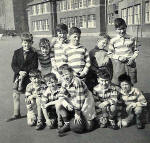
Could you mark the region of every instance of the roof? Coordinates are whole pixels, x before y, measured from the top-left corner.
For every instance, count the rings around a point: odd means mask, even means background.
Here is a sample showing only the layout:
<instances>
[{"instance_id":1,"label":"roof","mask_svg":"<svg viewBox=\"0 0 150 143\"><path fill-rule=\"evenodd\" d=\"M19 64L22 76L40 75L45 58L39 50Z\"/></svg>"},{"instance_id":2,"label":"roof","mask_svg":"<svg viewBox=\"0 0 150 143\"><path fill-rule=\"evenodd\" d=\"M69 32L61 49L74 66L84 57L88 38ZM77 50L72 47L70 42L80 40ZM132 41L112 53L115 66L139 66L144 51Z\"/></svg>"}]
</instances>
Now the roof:
<instances>
[{"instance_id":1,"label":"roof","mask_svg":"<svg viewBox=\"0 0 150 143\"><path fill-rule=\"evenodd\" d=\"M45 2L50 0L33 0L27 4L28 6L37 4Z\"/></svg>"}]
</instances>

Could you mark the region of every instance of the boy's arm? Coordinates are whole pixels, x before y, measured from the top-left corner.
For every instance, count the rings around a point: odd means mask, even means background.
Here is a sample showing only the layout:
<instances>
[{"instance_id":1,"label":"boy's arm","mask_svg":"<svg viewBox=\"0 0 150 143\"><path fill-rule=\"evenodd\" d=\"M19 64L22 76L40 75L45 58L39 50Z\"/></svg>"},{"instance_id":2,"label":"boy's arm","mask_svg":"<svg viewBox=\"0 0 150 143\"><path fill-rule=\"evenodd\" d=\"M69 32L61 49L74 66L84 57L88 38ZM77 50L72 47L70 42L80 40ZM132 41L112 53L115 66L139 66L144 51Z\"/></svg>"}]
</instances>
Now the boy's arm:
<instances>
[{"instance_id":1,"label":"boy's arm","mask_svg":"<svg viewBox=\"0 0 150 143\"><path fill-rule=\"evenodd\" d=\"M134 61L136 59L139 53L138 45L137 44L137 40L136 42L135 38L131 39L133 40L133 46L132 44L133 48L133 56L131 57Z\"/></svg>"},{"instance_id":2,"label":"boy's arm","mask_svg":"<svg viewBox=\"0 0 150 143\"><path fill-rule=\"evenodd\" d=\"M136 93L138 97L137 99L136 106L141 106L142 107L147 106L147 102L142 92L138 90L136 90Z\"/></svg>"},{"instance_id":3,"label":"boy's arm","mask_svg":"<svg viewBox=\"0 0 150 143\"><path fill-rule=\"evenodd\" d=\"M11 66L14 72L14 73L19 74L19 73L21 70L17 62L18 59L16 58L18 57L16 53L16 51L15 51L13 56Z\"/></svg>"},{"instance_id":4,"label":"boy's arm","mask_svg":"<svg viewBox=\"0 0 150 143\"><path fill-rule=\"evenodd\" d=\"M88 72L89 69L91 65L88 51L87 50L86 48L85 50L85 65L83 70L80 75L83 76L85 76Z\"/></svg>"}]
</instances>

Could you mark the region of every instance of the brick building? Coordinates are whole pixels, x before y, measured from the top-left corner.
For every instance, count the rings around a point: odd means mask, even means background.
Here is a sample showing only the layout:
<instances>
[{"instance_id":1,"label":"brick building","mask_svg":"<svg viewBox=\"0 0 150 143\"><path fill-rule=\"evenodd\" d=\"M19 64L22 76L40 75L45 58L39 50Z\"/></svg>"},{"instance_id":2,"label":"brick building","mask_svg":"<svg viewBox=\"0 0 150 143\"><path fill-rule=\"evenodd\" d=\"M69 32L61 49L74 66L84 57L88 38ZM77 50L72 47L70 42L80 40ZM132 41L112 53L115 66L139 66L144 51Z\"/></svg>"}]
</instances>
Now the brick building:
<instances>
[{"instance_id":1,"label":"brick building","mask_svg":"<svg viewBox=\"0 0 150 143\"><path fill-rule=\"evenodd\" d=\"M70 29L72 26L76 26L80 28L81 28L83 37L84 35L88 36L88 35L92 36L97 36L99 32L101 32L105 31L106 27L105 20L105 0L64 0L60 1L57 1L57 23L63 23L67 24ZM52 24L51 22L52 14L52 8L49 0L33 0L32 2L28 3L28 18L29 28L30 32L39 37L47 36L51 37L52 35L52 30L55 30L51 28Z\"/></svg>"},{"instance_id":2,"label":"brick building","mask_svg":"<svg viewBox=\"0 0 150 143\"><path fill-rule=\"evenodd\" d=\"M128 26L128 29L127 29L129 33L135 36L138 34L139 37L150 37L150 4L150 0L109 0L108 3L107 10L108 26L108 32L112 34L114 33L114 28L113 24L114 18L118 17L122 17L126 22Z\"/></svg>"},{"instance_id":3,"label":"brick building","mask_svg":"<svg viewBox=\"0 0 150 143\"><path fill-rule=\"evenodd\" d=\"M0 28L4 30L13 30L17 32L18 33L25 31L28 31L28 26L26 10L26 5L27 1L30 1L28 0L0 0Z\"/></svg>"}]
</instances>

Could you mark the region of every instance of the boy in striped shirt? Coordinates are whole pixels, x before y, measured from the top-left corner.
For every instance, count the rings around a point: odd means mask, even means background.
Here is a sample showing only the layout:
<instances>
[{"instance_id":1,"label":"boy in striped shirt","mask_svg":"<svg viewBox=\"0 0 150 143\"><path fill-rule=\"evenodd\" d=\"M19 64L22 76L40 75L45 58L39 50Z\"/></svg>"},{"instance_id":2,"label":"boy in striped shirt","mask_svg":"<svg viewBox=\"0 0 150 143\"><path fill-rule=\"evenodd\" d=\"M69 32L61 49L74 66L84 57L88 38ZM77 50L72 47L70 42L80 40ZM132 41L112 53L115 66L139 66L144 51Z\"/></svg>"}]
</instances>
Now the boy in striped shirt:
<instances>
[{"instance_id":1,"label":"boy in striped shirt","mask_svg":"<svg viewBox=\"0 0 150 143\"><path fill-rule=\"evenodd\" d=\"M81 45L80 46L80 42L81 30L80 29L76 27L72 27L69 32L69 42L64 48L65 55L66 57L67 63L73 70L75 75L82 79L84 79L87 74L88 71L90 66L90 61L88 52L86 48Z\"/></svg>"},{"instance_id":2,"label":"boy in striped shirt","mask_svg":"<svg viewBox=\"0 0 150 143\"><path fill-rule=\"evenodd\" d=\"M56 114L56 112L55 108L58 101L59 96L60 88L58 85L58 81L55 74L54 73L50 73L46 75L45 74L44 79L45 80L47 87L45 91L44 90L41 100L41 105L44 116L46 121L46 125L50 128L51 128L51 129L55 127L56 119L57 115L58 117L58 124L59 128L62 124L60 121L60 116Z\"/></svg>"},{"instance_id":3,"label":"boy in striped shirt","mask_svg":"<svg viewBox=\"0 0 150 143\"><path fill-rule=\"evenodd\" d=\"M98 123L102 129L109 126L110 123L110 127L113 129L117 129L117 125L116 122L119 121L119 117L116 116L118 115L117 111L118 95L119 95L115 87L111 84L110 79L110 75L107 71L103 71L103 73L101 72L100 71L98 75L98 79L97 79L99 83L98 85L94 87L93 92L95 102L95 106L96 110ZM117 120L116 118L117 117Z\"/></svg>"},{"instance_id":4,"label":"boy in striped shirt","mask_svg":"<svg viewBox=\"0 0 150 143\"><path fill-rule=\"evenodd\" d=\"M74 124L76 127L77 128L83 127L84 126L82 121L85 120L86 124L86 127L85 127L88 131L92 129L93 120L95 117L95 108L93 96L90 93L86 85L82 80L77 77L76 78L73 74L73 69L66 64L64 65L63 65L59 68L63 81L62 86L60 90L60 95L59 100L62 102L59 102L56 108L57 108L57 112L61 115L64 122L64 126L59 129L59 133L62 133L67 131L70 130L70 126L69 122L72 117L74 116Z\"/></svg>"},{"instance_id":5,"label":"boy in striped shirt","mask_svg":"<svg viewBox=\"0 0 150 143\"><path fill-rule=\"evenodd\" d=\"M59 67L64 64L66 63L66 57L64 55L64 46L68 43L67 38L68 28L66 24L60 23L62 24L58 24L56 27L56 32L57 36L52 39L51 44L52 49L53 47L54 54L54 58L52 60L52 65L53 67L52 72L55 73L59 81L61 79L59 74L58 71Z\"/></svg>"},{"instance_id":6,"label":"boy in striped shirt","mask_svg":"<svg viewBox=\"0 0 150 143\"><path fill-rule=\"evenodd\" d=\"M117 35L117 36L111 39L109 49L109 55L112 60L113 64L113 77L112 82L117 85L119 85L118 78L121 75L125 73L126 73L130 76L132 84L136 83L137 81L137 72L135 60L137 57L139 53L139 51L137 48L137 46L135 38L131 36L126 33L127 26L125 22L122 18L116 18L114 22Z\"/></svg>"},{"instance_id":7,"label":"boy in striped shirt","mask_svg":"<svg viewBox=\"0 0 150 143\"><path fill-rule=\"evenodd\" d=\"M38 59L39 63L38 67L42 74L42 76L47 75L45 74L51 73L52 69L51 59L54 57L54 53L53 52L50 48L50 43L48 39L46 38L42 38L39 43L40 51L38 53Z\"/></svg>"},{"instance_id":8,"label":"boy in striped shirt","mask_svg":"<svg viewBox=\"0 0 150 143\"><path fill-rule=\"evenodd\" d=\"M138 129L142 129L143 127L143 125L141 121L141 117L143 109L143 107L147 106L147 102L142 92L138 89L132 86L131 80L129 76L125 74L119 77L120 87L121 85L121 91L120 91L122 95L122 98L125 103L126 107L127 117L124 119L122 119L122 126L125 127L129 126L129 125L132 121L135 115L136 118L136 122L137 126Z\"/></svg>"}]
</instances>

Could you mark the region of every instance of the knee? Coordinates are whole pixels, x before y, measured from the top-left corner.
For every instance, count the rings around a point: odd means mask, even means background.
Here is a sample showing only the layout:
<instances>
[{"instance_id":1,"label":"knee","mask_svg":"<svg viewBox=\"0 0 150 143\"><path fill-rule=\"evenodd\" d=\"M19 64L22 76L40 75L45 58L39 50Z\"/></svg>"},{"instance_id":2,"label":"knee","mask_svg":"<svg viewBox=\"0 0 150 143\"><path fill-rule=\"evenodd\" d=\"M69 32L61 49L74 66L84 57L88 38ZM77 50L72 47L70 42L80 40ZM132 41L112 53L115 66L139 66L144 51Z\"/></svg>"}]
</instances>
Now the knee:
<instances>
[{"instance_id":1,"label":"knee","mask_svg":"<svg viewBox=\"0 0 150 143\"><path fill-rule=\"evenodd\" d=\"M116 112L116 106L115 105L111 105L110 107L110 111L113 113Z\"/></svg>"},{"instance_id":2,"label":"knee","mask_svg":"<svg viewBox=\"0 0 150 143\"><path fill-rule=\"evenodd\" d=\"M136 115L140 115L142 112L142 107L136 107L134 110Z\"/></svg>"},{"instance_id":3,"label":"knee","mask_svg":"<svg viewBox=\"0 0 150 143\"><path fill-rule=\"evenodd\" d=\"M13 93L13 98L15 101L19 101L20 99L20 94L18 93Z\"/></svg>"}]
</instances>

